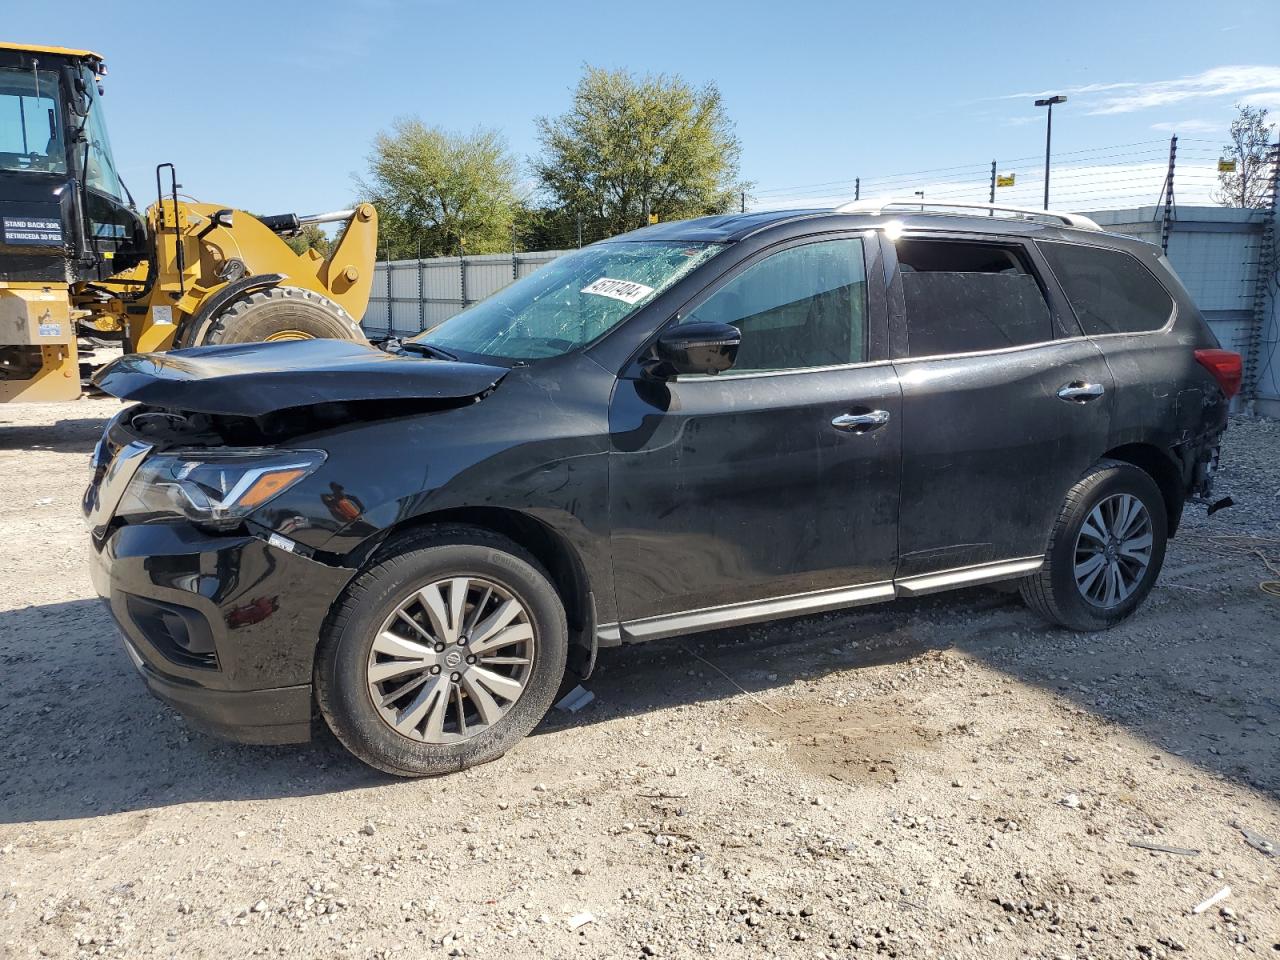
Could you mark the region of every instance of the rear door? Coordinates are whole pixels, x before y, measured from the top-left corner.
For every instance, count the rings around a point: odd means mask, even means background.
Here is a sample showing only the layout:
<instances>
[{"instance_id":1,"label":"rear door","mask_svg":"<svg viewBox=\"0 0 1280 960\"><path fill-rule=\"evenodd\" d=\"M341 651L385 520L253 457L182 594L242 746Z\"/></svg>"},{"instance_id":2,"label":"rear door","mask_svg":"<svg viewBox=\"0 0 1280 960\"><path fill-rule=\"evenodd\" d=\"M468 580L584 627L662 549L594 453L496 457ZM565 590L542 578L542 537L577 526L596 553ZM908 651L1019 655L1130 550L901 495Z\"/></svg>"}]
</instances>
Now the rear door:
<instances>
[{"instance_id":1,"label":"rear door","mask_svg":"<svg viewBox=\"0 0 1280 960\"><path fill-rule=\"evenodd\" d=\"M1069 488L1106 449L1113 381L1100 351L1080 330L1032 244L986 236L908 234L892 243L895 315L891 320L891 348L902 389L903 453L898 579L902 592L912 593L982 578L978 566L1022 561L1030 569L1044 553L1049 532Z\"/></svg>"}]
</instances>

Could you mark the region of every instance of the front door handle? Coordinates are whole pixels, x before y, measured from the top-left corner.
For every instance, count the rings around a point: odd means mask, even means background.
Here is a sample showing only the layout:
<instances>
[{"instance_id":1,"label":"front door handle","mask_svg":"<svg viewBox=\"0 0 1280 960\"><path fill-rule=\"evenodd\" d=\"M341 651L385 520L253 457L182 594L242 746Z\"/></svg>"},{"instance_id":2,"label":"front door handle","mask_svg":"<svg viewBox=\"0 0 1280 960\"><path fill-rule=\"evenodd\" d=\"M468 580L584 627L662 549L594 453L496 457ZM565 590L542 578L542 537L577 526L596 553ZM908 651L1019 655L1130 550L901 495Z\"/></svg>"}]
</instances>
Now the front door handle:
<instances>
[{"instance_id":1,"label":"front door handle","mask_svg":"<svg viewBox=\"0 0 1280 960\"><path fill-rule=\"evenodd\" d=\"M1063 400L1076 403L1086 403L1104 395L1105 389L1102 384L1092 383L1081 381L1075 381L1061 387L1057 392L1057 396Z\"/></svg>"},{"instance_id":2,"label":"front door handle","mask_svg":"<svg viewBox=\"0 0 1280 960\"><path fill-rule=\"evenodd\" d=\"M885 410L874 410L867 413L857 414L845 414L837 416L831 420L832 426L843 431L859 433L868 433L883 426L890 420L890 413Z\"/></svg>"}]
</instances>

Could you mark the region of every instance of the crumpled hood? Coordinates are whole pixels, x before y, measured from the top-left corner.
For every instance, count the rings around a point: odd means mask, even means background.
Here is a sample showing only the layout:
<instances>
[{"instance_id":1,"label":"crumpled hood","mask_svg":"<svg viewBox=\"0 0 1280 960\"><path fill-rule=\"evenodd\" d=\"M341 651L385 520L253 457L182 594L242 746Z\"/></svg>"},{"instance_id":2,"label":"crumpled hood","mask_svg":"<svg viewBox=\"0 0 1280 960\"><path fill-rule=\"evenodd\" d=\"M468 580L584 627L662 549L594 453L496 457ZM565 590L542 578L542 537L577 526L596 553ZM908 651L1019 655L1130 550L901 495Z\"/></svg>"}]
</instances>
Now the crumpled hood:
<instances>
[{"instance_id":1,"label":"crumpled hood","mask_svg":"<svg viewBox=\"0 0 1280 960\"><path fill-rule=\"evenodd\" d=\"M481 395L493 388L508 372L505 367L430 359L416 355L394 356L363 343L317 339L190 348L161 354L125 355L102 368L93 378L94 385L112 396L151 405L216 414L255 417L283 409L324 403L377 400L463 400Z\"/></svg>"}]
</instances>

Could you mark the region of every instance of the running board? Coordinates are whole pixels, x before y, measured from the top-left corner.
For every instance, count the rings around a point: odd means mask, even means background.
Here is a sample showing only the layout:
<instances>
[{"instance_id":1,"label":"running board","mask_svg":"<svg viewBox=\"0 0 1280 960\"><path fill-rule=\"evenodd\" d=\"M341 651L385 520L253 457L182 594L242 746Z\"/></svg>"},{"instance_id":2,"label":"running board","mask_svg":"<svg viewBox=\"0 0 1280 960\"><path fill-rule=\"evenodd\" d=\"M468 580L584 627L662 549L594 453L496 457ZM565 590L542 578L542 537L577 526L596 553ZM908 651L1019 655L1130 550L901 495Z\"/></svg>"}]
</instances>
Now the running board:
<instances>
[{"instance_id":1,"label":"running board","mask_svg":"<svg viewBox=\"0 0 1280 960\"><path fill-rule=\"evenodd\" d=\"M597 643L603 647L660 639L703 631L841 609L889 600L899 596L913 597L960 587L973 586L1024 576L1037 570L1044 564L1043 556L1002 561L913 576L895 581L885 581L694 610L617 623L602 624L597 629Z\"/></svg>"}]
</instances>

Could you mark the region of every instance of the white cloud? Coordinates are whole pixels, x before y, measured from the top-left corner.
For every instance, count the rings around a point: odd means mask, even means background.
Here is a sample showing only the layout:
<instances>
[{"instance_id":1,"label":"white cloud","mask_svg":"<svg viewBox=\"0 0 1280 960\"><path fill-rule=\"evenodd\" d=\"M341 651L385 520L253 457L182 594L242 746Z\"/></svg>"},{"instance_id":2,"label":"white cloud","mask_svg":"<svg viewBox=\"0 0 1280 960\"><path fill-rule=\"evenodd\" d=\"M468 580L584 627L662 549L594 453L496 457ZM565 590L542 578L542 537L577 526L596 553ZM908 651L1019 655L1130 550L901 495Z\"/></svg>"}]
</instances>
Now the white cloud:
<instances>
[{"instance_id":1,"label":"white cloud","mask_svg":"<svg viewBox=\"0 0 1280 960\"><path fill-rule=\"evenodd\" d=\"M1226 134L1229 124L1225 122L1218 123L1199 119L1177 121L1161 122L1150 125L1152 130L1186 135L1195 134Z\"/></svg>"},{"instance_id":2,"label":"white cloud","mask_svg":"<svg viewBox=\"0 0 1280 960\"><path fill-rule=\"evenodd\" d=\"M1250 94L1248 98L1249 105L1256 107L1263 107L1273 112L1280 113L1280 89L1266 91Z\"/></svg>"},{"instance_id":3,"label":"white cloud","mask_svg":"<svg viewBox=\"0 0 1280 960\"><path fill-rule=\"evenodd\" d=\"M1036 92L1024 92L1006 95L996 99L1022 99L1043 97L1055 94L1064 94L1084 100L1089 114L1122 114L1196 100L1227 97L1246 99L1251 97L1276 98L1280 85L1280 65L1227 65L1209 69L1196 74L1175 79L1144 82L1129 81L1091 84Z\"/></svg>"}]
</instances>

